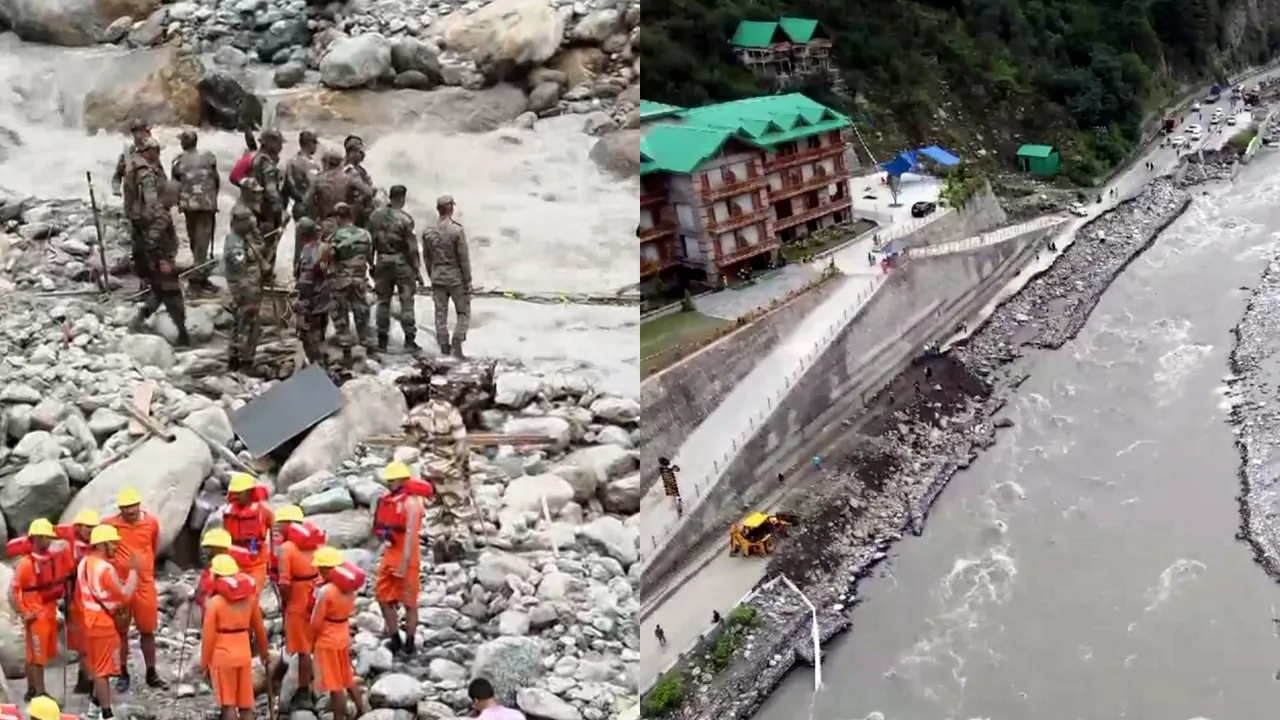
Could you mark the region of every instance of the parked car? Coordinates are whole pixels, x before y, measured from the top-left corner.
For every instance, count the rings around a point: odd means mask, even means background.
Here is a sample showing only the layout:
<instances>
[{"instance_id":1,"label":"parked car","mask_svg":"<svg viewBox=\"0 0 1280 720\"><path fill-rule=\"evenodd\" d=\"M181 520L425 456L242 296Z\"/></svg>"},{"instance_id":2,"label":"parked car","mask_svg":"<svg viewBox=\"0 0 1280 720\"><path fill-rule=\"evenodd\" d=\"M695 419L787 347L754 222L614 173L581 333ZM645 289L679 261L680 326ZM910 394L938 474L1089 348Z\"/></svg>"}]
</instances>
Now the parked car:
<instances>
[{"instance_id":1,"label":"parked car","mask_svg":"<svg viewBox=\"0 0 1280 720\"><path fill-rule=\"evenodd\" d=\"M927 202L923 201L914 203L911 208L911 216L914 218L921 218L933 213L936 209L936 204L932 202Z\"/></svg>"},{"instance_id":2,"label":"parked car","mask_svg":"<svg viewBox=\"0 0 1280 720\"><path fill-rule=\"evenodd\" d=\"M1198 139L1201 137L1203 130L1201 126L1197 124L1193 124L1186 127L1186 133L1189 138L1193 140Z\"/></svg>"},{"instance_id":3,"label":"parked car","mask_svg":"<svg viewBox=\"0 0 1280 720\"><path fill-rule=\"evenodd\" d=\"M1170 144L1174 147L1179 147L1185 144L1186 140L1185 136L1181 135L1175 135L1170 140Z\"/></svg>"},{"instance_id":4,"label":"parked car","mask_svg":"<svg viewBox=\"0 0 1280 720\"><path fill-rule=\"evenodd\" d=\"M1076 202L1070 205L1068 209L1071 214L1078 216L1083 217L1088 215L1088 211L1082 203Z\"/></svg>"},{"instance_id":5,"label":"parked car","mask_svg":"<svg viewBox=\"0 0 1280 720\"><path fill-rule=\"evenodd\" d=\"M1233 115L1226 120L1226 124L1229 126L1233 126L1237 125L1237 117Z\"/></svg>"}]
</instances>

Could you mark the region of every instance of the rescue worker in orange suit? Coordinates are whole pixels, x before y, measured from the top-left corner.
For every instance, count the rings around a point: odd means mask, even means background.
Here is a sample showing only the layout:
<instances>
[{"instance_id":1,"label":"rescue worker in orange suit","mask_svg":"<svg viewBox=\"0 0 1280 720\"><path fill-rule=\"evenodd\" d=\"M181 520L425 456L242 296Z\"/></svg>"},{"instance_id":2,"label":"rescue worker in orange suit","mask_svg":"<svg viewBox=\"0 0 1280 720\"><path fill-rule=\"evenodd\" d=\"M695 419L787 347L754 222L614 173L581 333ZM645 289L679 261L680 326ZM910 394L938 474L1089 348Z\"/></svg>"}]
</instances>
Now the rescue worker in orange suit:
<instances>
[{"instance_id":1,"label":"rescue worker in orange suit","mask_svg":"<svg viewBox=\"0 0 1280 720\"><path fill-rule=\"evenodd\" d=\"M158 518L141 508L141 495L134 488L125 488L119 494L117 500L118 512L102 521L118 530L120 538L115 547L114 561L117 573L124 574L133 563L138 571L138 586L130 599L126 613L121 614L118 630L120 637L120 673L115 685L118 692L127 692L130 688L128 636L130 625L135 626L139 632L141 649L146 670L145 681L151 688L164 689L168 684L161 679L156 669L156 647L155 634L158 627L158 598L155 575L155 566L161 534Z\"/></svg>"},{"instance_id":2,"label":"rescue worker in orange suit","mask_svg":"<svg viewBox=\"0 0 1280 720\"><path fill-rule=\"evenodd\" d=\"M14 569L10 599L23 624L25 638L28 687L24 701L46 694L44 667L58 655L58 604L65 592L67 576L70 568L70 547L64 543L60 543L54 527L48 519L39 518L30 523L22 555Z\"/></svg>"},{"instance_id":3,"label":"rescue worker in orange suit","mask_svg":"<svg viewBox=\"0 0 1280 720\"><path fill-rule=\"evenodd\" d=\"M26 719L31 720L76 720L76 716L62 713L60 706L54 699L46 695L32 698L26 708ZM0 714L0 720L9 720L8 714ZM23 720L15 714L11 720Z\"/></svg>"},{"instance_id":4,"label":"rescue worker in orange suit","mask_svg":"<svg viewBox=\"0 0 1280 720\"><path fill-rule=\"evenodd\" d=\"M418 619L418 597L420 584L421 530L425 513L424 498L430 496L430 483L413 479L410 468L403 462L392 462L384 468L383 478L391 491L379 499L375 508L374 532L384 544L381 559L376 572L375 597L383 617L385 635L390 638L390 649L395 653L414 654ZM405 635L402 642L398 613L400 606L405 610Z\"/></svg>"},{"instance_id":5,"label":"rescue worker in orange suit","mask_svg":"<svg viewBox=\"0 0 1280 720\"><path fill-rule=\"evenodd\" d=\"M86 651L80 662L88 665L93 682L93 699L104 720L114 718L109 680L121 672L120 654L121 638L117 626L117 617L127 615L140 580L139 567L144 558L137 555L128 555L129 572L123 580L114 565L122 538L116 527L103 523L93 529L90 539L90 552L78 566L77 582Z\"/></svg>"},{"instance_id":6,"label":"rescue worker in orange suit","mask_svg":"<svg viewBox=\"0 0 1280 720\"><path fill-rule=\"evenodd\" d=\"M207 553L205 568L198 579L192 600L203 612L209 597L213 594L216 584L216 577L213 572L211 564L214 559L224 555L229 556L239 564L248 561L252 558L247 551L233 545L231 535L224 528L211 528L205 532L201 539L201 549Z\"/></svg>"},{"instance_id":7,"label":"rescue worker in orange suit","mask_svg":"<svg viewBox=\"0 0 1280 720\"><path fill-rule=\"evenodd\" d=\"M230 535L234 546L247 553L248 561L242 564L241 571L253 578L259 594L267 587L268 571L272 551L271 533L274 522L273 514L265 502L267 496L266 487L258 485L253 476L242 472L232 473L228 489L227 501L222 510L223 527ZM254 637L267 635L258 597L256 594L252 604L252 626Z\"/></svg>"},{"instance_id":8,"label":"rescue worker in orange suit","mask_svg":"<svg viewBox=\"0 0 1280 720\"><path fill-rule=\"evenodd\" d=\"M201 667L208 677L223 720L254 720L255 704L252 665L253 658L250 640L251 620L258 589L253 579L241 570L231 555L223 554L213 558L209 566L215 578L215 590L206 603L202 630ZM252 628L259 648L267 648L266 631Z\"/></svg>"},{"instance_id":9,"label":"rescue worker in orange suit","mask_svg":"<svg viewBox=\"0 0 1280 720\"><path fill-rule=\"evenodd\" d=\"M76 579L75 569L89 553L91 532L100 522L99 514L95 511L86 509L77 514L71 526L71 534L63 539L69 539L74 566L69 578L69 586L70 598L67 604L66 635L68 648L76 652L83 657L86 652L83 623L80 614L79 589ZM73 691L78 694L92 693L93 683L86 664L82 662L78 666L78 677Z\"/></svg>"},{"instance_id":10,"label":"rescue worker in orange suit","mask_svg":"<svg viewBox=\"0 0 1280 720\"><path fill-rule=\"evenodd\" d=\"M301 526L304 520L303 510L294 504L278 508L274 516L279 533L275 564L277 575L277 584L283 607L283 621L286 653L298 655L298 688L290 703L294 709L309 709L315 705L312 695L313 667L312 658L313 642L310 611L314 596L314 589L319 577L313 562L316 548L305 548L291 538L290 527ZM282 678L277 678L272 686L280 687ZM280 668L287 671L287 665L281 662Z\"/></svg>"},{"instance_id":11,"label":"rescue worker in orange suit","mask_svg":"<svg viewBox=\"0 0 1280 720\"><path fill-rule=\"evenodd\" d=\"M316 688L319 692L328 693L334 720L350 720L365 714L365 706L355 683L353 667L350 657L351 633L349 619L354 612L356 595L364 579L359 577L359 583L353 582L353 575L360 571L343 562L341 554L336 548L325 546L314 553L314 565L324 582L316 594L310 624L314 644L313 651L316 673ZM357 708L354 716L349 715L346 700L348 694Z\"/></svg>"}]
</instances>

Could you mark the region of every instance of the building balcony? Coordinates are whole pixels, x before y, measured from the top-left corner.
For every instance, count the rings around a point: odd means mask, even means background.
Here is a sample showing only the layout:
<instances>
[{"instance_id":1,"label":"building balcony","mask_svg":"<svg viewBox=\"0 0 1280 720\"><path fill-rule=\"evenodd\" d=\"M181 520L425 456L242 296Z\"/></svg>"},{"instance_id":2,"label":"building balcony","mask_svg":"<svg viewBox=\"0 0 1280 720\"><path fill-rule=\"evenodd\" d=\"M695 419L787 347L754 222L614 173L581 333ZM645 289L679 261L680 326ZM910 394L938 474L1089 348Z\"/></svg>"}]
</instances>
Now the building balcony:
<instances>
[{"instance_id":1,"label":"building balcony","mask_svg":"<svg viewBox=\"0 0 1280 720\"><path fill-rule=\"evenodd\" d=\"M640 263L640 277L643 279L657 274L677 264L677 259L673 257L654 260L650 260L642 259Z\"/></svg>"},{"instance_id":2,"label":"building balcony","mask_svg":"<svg viewBox=\"0 0 1280 720\"><path fill-rule=\"evenodd\" d=\"M675 230L675 223L667 221L659 223L655 226L638 228L637 235L641 243L652 241L662 237L666 235L673 234Z\"/></svg>"},{"instance_id":3,"label":"building balcony","mask_svg":"<svg viewBox=\"0 0 1280 720\"><path fill-rule=\"evenodd\" d=\"M849 170L840 170L826 175L815 175L807 180L791 184L785 184L777 190L769 189L769 199L771 203L780 201L803 193L848 180L850 176Z\"/></svg>"},{"instance_id":4,"label":"building balcony","mask_svg":"<svg viewBox=\"0 0 1280 720\"><path fill-rule=\"evenodd\" d=\"M709 233L717 235L733 231L750 225L767 221L769 210L767 207L762 209L730 216L722 220L715 220L708 222L707 227Z\"/></svg>"},{"instance_id":5,"label":"building balcony","mask_svg":"<svg viewBox=\"0 0 1280 720\"><path fill-rule=\"evenodd\" d=\"M662 205L668 203L668 193L663 189L662 191L642 191L640 195L639 207L649 207Z\"/></svg>"},{"instance_id":6,"label":"building balcony","mask_svg":"<svg viewBox=\"0 0 1280 720\"><path fill-rule=\"evenodd\" d=\"M778 239L769 239L761 242L744 246L731 253L716 258L715 262L718 267L723 267L734 264L758 255L776 250L782 246Z\"/></svg>"},{"instance_id":7,"label":"building balcony","mask_svg":"<svg viewBox=\"0 0 1280 720\"><path fill-rule=\"evenodd\" d=\"M710 203L721 199L745 194L766 187L767 181L764 175L724 184L717 187L702 189L700 195L704 203Z\"/></svg>"},{"instance_id":8,"label":"building balcony","mask_svg":"<svg viewBox=\"0 0 1280 720\"><path fill-rule=\"evenodd\" d=\"M799 225L814 219L828 215L851 207L851 198L844 197L787 217L776 218L773 225L775 232Z\"/></svg>"},{"instance_id":9,"label":"building balcony","mask_svg":"<svg viewBox=\"0 0 1280 720\"><path fill-rule=\"evenodd\" d=\"M765 162L765 169L766 173L777 171L798 165L844 154L847 146L843 143L832 143L815 148L803 150L789 155L779 156L773 160Z\"/></svg>"}]
</instances>

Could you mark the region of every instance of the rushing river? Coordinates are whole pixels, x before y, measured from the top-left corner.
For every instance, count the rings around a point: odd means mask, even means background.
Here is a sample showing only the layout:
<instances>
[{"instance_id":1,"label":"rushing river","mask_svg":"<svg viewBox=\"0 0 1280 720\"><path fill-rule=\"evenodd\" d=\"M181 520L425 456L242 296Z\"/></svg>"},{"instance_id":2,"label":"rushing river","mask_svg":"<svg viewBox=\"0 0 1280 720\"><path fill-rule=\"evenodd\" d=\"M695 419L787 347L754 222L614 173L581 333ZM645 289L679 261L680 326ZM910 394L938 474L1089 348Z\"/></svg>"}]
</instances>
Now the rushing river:
<instances>
[{"instance_id":1,"label":"rushing river","mask_svg":"<svg viewBox=\"0 0 1280 720\"><path fill-rule=\"evenodd\" d=\"M529 292L611 292L636 282L636 183L603 177L587 156L594 139L583 134L581 116L541 120L533 132L506 128L487 133L456 134L446 129L450 119L436 113L408 126L332 128L321 141L335 148L347 133L363 134L371 141L365 165L380 188L401 182L409 188L409 208L420 228L434 221L434 198L452 194L471 241L475 282L482 287ZM49 198L86 197L85 171L94 172L100 201L119 202L108 195L110 174L124 137L105 133L90 137L82 128L83 97L93 88L141 78L160 63L156 53L113 49L70 49L31 45L0 34L0 189ZM468 352L518 359L545 371L573 367L594 373L605 390L638 394L638 310L633 307L546 306L500 300L475 300ZM202 130L200 146L215 153L225 174L245 148L240 134ZM418 302L419 342L430 346L432 314L429 298ZM157 129L166 166L177 151L177 128ZM291 242L283 242L278 258L278 276L285 276L292 260ZM228 185L220 198L222 227L236 198ZM296 151L296 127L285 126L285 160ZM266 94L269 112L281 90Z\"/></svg>"},{"instance_id":2,"label":"rushing river","mask_svg":"<svg viewBox=\"0 0 1280 720\"><path fill-rule=\"evenodd\" d=\"M1280 236L1280 158L1272 156L1245 167L1233 185L1196 190L1196 202L1110 289L1073 345L1040 356L1004 413L1016 423L968 469L956 477L936 505L923 536L900 543L880 577L863 583L852 631L829 647L814 717L829 720L877 717L892 720L970 719L1103 720L1259 719L1272 717L1280 699L1280 644L1273 621L1280 594L1237 539L1240 456L1234 446L1224 385L1234 327ZM810 671L796 671L756 717L787 720L809 716L812 689Z\"/></svg>"}]
</instances>

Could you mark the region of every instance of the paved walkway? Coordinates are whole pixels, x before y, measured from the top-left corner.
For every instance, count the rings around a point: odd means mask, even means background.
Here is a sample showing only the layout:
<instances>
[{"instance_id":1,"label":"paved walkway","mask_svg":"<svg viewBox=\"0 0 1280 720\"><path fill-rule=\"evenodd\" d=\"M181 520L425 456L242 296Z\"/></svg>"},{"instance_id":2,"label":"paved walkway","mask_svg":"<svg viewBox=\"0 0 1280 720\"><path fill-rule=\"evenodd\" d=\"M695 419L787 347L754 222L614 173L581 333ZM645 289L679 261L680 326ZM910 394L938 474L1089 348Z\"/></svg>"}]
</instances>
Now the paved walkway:
<instances>
[{"instance_id":1,"label":"paved walkway","mask_svg":"<svg viewBox=\"0 0 1280 720\"><path fill-rule=\"evenodd\" d=\"M993 231L946 243L910 249L911 258L942 256L946 255L967 252L983 247L998 244L1034 231L1059 226L1068 222L1068 217L1060 215L1050 215L1037 218L1032 220L1003 227Z\"/></svg>"}]
</instances>

